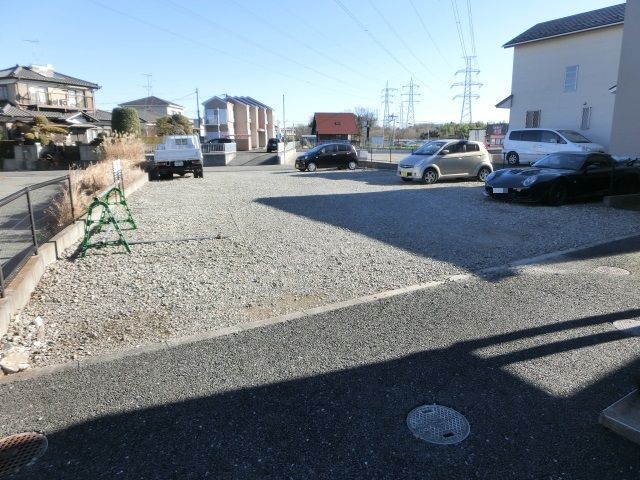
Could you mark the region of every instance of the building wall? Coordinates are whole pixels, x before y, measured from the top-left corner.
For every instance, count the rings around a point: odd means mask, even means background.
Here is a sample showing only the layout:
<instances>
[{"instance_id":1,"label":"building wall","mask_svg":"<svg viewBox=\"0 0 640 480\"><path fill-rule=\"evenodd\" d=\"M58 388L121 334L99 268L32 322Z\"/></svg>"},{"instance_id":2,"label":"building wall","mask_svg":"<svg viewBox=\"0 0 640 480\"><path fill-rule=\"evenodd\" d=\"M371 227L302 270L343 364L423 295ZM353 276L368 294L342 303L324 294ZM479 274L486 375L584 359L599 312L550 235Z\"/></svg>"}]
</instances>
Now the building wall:
<instances>
[{"instance_id":1,"label":"building wall","mask_svg":"<svg viewBox=\"0 0 640 480\"><path fill-rule=\"evenodd\" d=\"M640 156L640 144L638 140L640 136L640 121L638 121L638 107L640 103L640 63L638 59L638 49L640 45L640 0L627 0L625 14L625 26L621 51L621 59L619 68L611 137L610 152L615 155L627 155L635 158Z\"/></svg>"},{"instance_id":2,"label":"building wall","mask_svg":"<svg viewBox=\"0 0 640 480\"><path fill-rule=\"evenodd\" d=\"M233 107L235 122L234 122L236 134L236 143L238 151L244 151L251 150L253 144L250 129L250 117L248 105L238 102L234 102Z\"/></svg>"},{"instance_id":3,"label":"building wall","mask_svg":"<svg viewBox=\"0 0 640 480\"><path fill-rule=\"evenodd\" d=\"M509 123L510 128L525 128L526 112L532 110L541 110L540 127L573 129L583 134L593 141L601 144L607 148L610 142L611 129L615 97L608 89L616 84L622 39L622 25L614 26L521 45L514 47L514 55L512 85L513 98ZM577 91L564 92L565 68L578 65ZM590 129L580 130L583 107L592 107Z\"/></svg>"}]
</instances>

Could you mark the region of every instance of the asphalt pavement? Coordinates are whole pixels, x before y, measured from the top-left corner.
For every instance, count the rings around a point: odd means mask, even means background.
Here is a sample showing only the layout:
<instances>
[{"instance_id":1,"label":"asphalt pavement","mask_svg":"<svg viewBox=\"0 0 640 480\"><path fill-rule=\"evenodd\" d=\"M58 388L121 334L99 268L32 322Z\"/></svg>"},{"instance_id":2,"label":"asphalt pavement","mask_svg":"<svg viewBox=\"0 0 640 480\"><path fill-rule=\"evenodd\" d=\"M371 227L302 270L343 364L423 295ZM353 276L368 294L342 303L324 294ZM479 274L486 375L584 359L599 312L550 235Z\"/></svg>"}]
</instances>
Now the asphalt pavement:
<instances>
[{"instance_id":1,"label":"asphalt pavement","mask_svg":"<svg viewBox=\"0 0 640 480\"><path fill-rule=\"evenodd\" d=\"M638 479L640 468L639 447L606 430L596 422L601 411L633 388L631 375L638 368L640 340L614 329L612 321L640 317L640 236L628 241L580 251L539 264L487 271L406 293L283 322L266 322L258 328L152 349L133 355L99 359L0 381L1 435L37 430L46 432L50 447L43 457L14 478L81 479L321 478L542 479ZM435 403L453 408L466 416L472 431L464 442L446 446L427 443L411 435L405 416L416 406Z\"/></svg>"}]
</instances>

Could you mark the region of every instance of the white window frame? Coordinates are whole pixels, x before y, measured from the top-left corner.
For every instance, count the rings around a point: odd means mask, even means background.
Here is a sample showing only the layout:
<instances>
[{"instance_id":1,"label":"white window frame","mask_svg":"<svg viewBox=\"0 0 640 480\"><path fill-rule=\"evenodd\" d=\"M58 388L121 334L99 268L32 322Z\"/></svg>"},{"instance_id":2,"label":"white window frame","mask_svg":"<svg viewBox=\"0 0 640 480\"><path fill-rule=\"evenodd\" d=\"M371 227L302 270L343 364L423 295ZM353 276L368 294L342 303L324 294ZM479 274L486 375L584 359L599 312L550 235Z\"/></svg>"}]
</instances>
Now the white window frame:
<instances>
[{"instance_id":1,"label":"white window frame","mask_svg":"<svg viewBox=\"0 0 640 480\"><path fill-rule=\"evenodd\" d=\"M77 104L78 92L75 90L68 90L67 93L67 105L75 107Z\"/></svg>"},{"instance_id":2,"label":"white window frame","mask_svg":"<svg viewBox=\"0 0 640 480\"><path fill-rule=\"evenodd\" d=\"M565 67L564 84L564 92L573 92L577 91L578 87L578 83L579 67L578 65L573 65Z\"/></svg>"}]
</instances>

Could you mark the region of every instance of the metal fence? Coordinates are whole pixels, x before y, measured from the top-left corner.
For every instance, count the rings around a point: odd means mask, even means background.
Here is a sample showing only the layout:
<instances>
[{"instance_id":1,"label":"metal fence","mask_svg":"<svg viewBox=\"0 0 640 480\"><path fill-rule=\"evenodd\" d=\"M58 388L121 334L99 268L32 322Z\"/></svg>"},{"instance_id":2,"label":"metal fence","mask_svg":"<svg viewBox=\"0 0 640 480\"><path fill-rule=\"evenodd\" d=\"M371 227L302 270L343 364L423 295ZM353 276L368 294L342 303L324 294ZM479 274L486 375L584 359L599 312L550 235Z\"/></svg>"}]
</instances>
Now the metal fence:
<instances>
[{"instance_id":1,"label":"metal fence","mask_svg":"<svg viewBox=\"0 0 640 480\"><path fill-rule=\"evenodd\" d=\"M68 226L72 221L60 225L52 209L53 202L64 202L63 187L67 184L71 193L71 180L69 174L48 181L28 186L0 200L0 298L4 298L6 285L16 274L31 256L38 253L38 248L43 244L49 241L58 233ZM73 207L73 200L70 193L66 199L74 220L76 216Z\"/></svg>"}]
</instances>

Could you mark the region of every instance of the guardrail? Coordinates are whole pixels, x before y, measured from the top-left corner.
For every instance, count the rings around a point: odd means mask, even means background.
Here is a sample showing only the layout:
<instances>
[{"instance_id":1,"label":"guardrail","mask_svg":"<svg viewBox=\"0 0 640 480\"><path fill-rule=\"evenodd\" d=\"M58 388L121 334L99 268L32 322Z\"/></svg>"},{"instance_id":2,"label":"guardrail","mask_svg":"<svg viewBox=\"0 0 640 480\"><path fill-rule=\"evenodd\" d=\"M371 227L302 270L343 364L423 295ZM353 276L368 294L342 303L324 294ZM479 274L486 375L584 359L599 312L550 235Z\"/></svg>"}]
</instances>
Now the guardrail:
<instances>
[{"instance_id":1,"label":"guardrail","mask_svg":"<svg viewBox=\"0 0 640 480\"><path fill-rule=\"evenodd\" d=\"M37 254L39 246L47 242L74 221L78 212L74 211L70 176L66 175L40 183L28 186L0 200L0 298L4 298L6 285L16 274L31 256ZM62 202L64 198L62 194L64 185L68 185L69 189L68 199L72 220L65 224L60 224L51 209L52 202L56 200Z\"/></svg>"}]
</instances>

